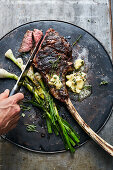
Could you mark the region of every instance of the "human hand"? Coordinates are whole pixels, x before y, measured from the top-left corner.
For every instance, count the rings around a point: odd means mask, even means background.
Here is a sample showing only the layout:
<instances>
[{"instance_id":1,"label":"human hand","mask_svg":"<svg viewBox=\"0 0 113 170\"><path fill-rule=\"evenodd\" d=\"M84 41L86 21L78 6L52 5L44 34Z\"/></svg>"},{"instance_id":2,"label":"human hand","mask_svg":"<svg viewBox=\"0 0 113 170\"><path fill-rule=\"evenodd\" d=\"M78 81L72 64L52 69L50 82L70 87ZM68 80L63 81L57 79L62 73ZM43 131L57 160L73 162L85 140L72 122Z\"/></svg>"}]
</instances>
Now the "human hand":
<instances>
[{"instance_id":1,"label":"human hand","mask_svg":"<svg viewBox=\"0 0 113 170\"><path fill-rule=\"evenodd\" d=\"M22 93L18 93L12 96L8 97L9 95L9 91L8 89L6 90L1 94L0 95L0 135L4 134L16 127L18 121L20 117L19 113L20 111L20 107L17 103L24 98L24 95Z\"/></svg>"}]
</instances>

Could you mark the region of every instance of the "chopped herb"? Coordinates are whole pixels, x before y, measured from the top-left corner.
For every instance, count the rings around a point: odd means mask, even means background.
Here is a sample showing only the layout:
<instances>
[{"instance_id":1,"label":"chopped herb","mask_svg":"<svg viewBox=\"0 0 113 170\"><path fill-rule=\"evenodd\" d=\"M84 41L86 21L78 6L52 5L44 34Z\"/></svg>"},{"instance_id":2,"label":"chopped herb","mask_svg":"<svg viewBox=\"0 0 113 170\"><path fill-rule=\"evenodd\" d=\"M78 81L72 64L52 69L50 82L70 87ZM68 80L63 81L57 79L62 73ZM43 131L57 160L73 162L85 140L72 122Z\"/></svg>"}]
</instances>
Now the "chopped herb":
<instances>
[{"instance_id":1,"label":"chopped herb","mask_svg":"<svg viewBox=\"0 0 113 170\"><path fill-rule=\"evenodd\" d=\"M53 61L49 61L50 64L53 64Z\"/></svg>"},{"instance_id":2,"label":"chopped herb","mask_svg":"<svg viewBox=\"0 0 113 170\"><path fill-rule=\"evenodd\" d=\"M57 60L53 62L54 61L49 61L50 64L52 64L52 69L53 69L57 68L61 58L61 55L60 57L59 55Z\"/></svg>"},{"instance_id":3,"label":"chopped herb","mask_svg":"<svg viewBox=\"0 0 113 170\"><path fill-rule=\"evenodd\" d=\"M84 89L88 90L92 90L91 89L92 86L90 85L86 85L85 84Z\"/></svg>"},{"instance_id":4,"label":"chopped herb","mask_svg":"<svg viewBox=\"0 0 113 170\"><path fill-rule=\"evenodd\" d=\"M102 85L107 85L108 83L108 81L103 81L100 83L100 87Z\"/></svg>"},{"instance_id":5,"label":"chopped herb","mask_svg":"<svg viewBox=\"0 0 113 170\"><path fill-rule=\"evenodd\" d=\"M58 63L54 62L52 65L52 69L54 69L58 67Z\"/></svg>"},{"instance_id":6,"label":"chopped herb","mask_svg":"<svg viewBox=\"0 0 113 170\"><path fill-rule=\"evenodd\" d=\"M22 113L21 116L24 117L25 117L25 113Z\"/></svg>"},{"instance_id":7,"label":"chopped herb","mask_svg":"<svg viewBox=\"0 0 113 170\"><path fill-rule=\"evenodd\" d=\"M55 70L50 70L51 78L55 72L53 71Z\"/></svg>"},{"instance_id":8,"label":"chopped herb","mask_svg":"<svg viewBox=\"0 0 113 170\"><path fill-rule=\"evenodd\" d=\"M62 59L61 58L61 56L58 56L58 60Z\"/></svg>"},{"instance_id":9,"label":"chopped herb","mask_svg":"<svg viewBox=\"0 0 113 170\"><path fill-rule=\"evenodd\" d=\"M55 79L57 79L56 75L54 78Z\"/></svg>"},{"instance_id":10,"label":"chopped herb","mask_svg":"<svg viewBox=\"0 0 113 170\"><path fill-rule=\"evenodd\" d=\"M90 20L87 21L90 22Z\"/></svg>"},{"instance_id":11,"label":"chopped herb","mask_svg":"<svg viewBox=\"0 0 113 170\"><path fill-rule=\"evenodd\" d=\"M84 61L81 61L81 64L84 65Z\"/></svg>"},{"instance_id":12,"label":"chopped herb","mask_svg":"<svg viewBox=\"0 0 113 170\"><path fill-rule=\"evenodd\" d=\"M74 46L80 39L82 36L81 34L77 39L72 45Z\"/></svg>"},{"instance_id":13,"label":"chopped herb","mask_svg":"<svg viewBox=\"0 0 113 170\"><path fill-rule=\"evenodd\" d=\"M26 111L32 110L31 109L31 107L28 107L24 105L20 105L21 109L21 110Z\"/></svg>"},{"instance_id":14,"label":"chopped herb","mask_svg":"<svg viewBox=\"0 0 113 170\"><path fill-rule=\"evenodd\" d=\"M82 73L81 70L79 74L82 76Z\"/></svg>"},{"instance_id":15,"label":"chopped herb","mask_svg":"<svg viewBox=\"0 0 113 170\"><path fill-rule=\"evenodd\" d=\"M76 84L76 79L74 77L72 81Z\"/></svg>"},{"instance_id":16,"label":"chopped herb","mask_svg":"<svg viewBox=\"0 0 113 170\"><path fill-rule=\"evenodd\" d=\"M36 125L30 124L25 124L26 126L26 130L29 132L38 132L36 129Z\"/></svg>"}]
</instances>

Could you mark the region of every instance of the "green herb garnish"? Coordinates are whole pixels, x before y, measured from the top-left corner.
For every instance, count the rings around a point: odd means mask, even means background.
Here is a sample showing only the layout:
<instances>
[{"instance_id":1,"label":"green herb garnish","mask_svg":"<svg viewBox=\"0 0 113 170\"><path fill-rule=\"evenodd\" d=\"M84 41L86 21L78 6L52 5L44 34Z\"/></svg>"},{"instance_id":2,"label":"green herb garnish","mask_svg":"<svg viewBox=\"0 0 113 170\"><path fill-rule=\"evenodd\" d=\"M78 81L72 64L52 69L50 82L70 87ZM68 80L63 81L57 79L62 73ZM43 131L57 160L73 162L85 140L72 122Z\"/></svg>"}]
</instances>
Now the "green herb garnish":
<instances>
[{"instance_id":1,"label":"green herb garnish","mask_svg":"<svg viewBox=\"0 0 113 170\"><path fill-rule=\"evenodd\" d=\"M102 85L107 85L108 83L108 81L103 81L100 83L100 87Z\"/></svg>"},{"instance_id":2,"label":"green herb garnish","mask_svg":"<svg viewBox=\"0 0 113 170\"><path fill-rule=\"evenodd\" d=\"M77 84L76 79L77 78L73 78L73 80L71 80L75 83L73 84Z\"/></svg>"},{"instance_id":3,"label":"green herb garnish","mask_svg":"<svg viewBox=\"0 0 113 170\"><path fill-rule=\"evenodd\" d=\"M57 68L61 58L61 56L58 56L58 59L55 61L49 61L50 64L52 64L52 69L53 69Z\"/></svg>"},{"instance_id":4,"label":"green herb garnish","mask_svg":"<svg viewBox=\"0 0 113 170\"><path fill-rule=\"evenodd\" d=\"M77 39L72 45L74 46L80 39L82 36L81 34Z\"/></svg>"},{"instance_id":5,"label":"green herb garnish","mask_svg":"<svg viewBox=\"0 0 113 170\"><path fill-rule=\"evenodd\" d=\"M49 61L50 64L53 64L53 61Z\"/></svg>"},{"instance_id":6,"label":"green herb garnish","mask_svg":"<svg viewBox=\"0 0 113 170\"><path fill-rule=\"evenodd\" d=\"M83 89L90 90L91 90L92 86L90 85L85 85Z\"/></svg>"},{"instance_id":7,"label":"green herb garnish","mask_svg":"<svg viewBox=\"0 0 113 170\"><path fill-rule=\"evenodd\" d=\"M26 126L26 130L29 132L38 132L36 129L36 125L30 124L25 124Z\"/></svg>"},{"instance_id":8,"label":"green herb garnish","mask_svg":"<svg viewBox=\"0 0 113 170\"><path fill-rule=\"evenodd\" d=\"M31 107L28 107L24 105L20 105L21 109L21 110L26 111L32 110L31 109Z\"/></svg>"}]
</instances>

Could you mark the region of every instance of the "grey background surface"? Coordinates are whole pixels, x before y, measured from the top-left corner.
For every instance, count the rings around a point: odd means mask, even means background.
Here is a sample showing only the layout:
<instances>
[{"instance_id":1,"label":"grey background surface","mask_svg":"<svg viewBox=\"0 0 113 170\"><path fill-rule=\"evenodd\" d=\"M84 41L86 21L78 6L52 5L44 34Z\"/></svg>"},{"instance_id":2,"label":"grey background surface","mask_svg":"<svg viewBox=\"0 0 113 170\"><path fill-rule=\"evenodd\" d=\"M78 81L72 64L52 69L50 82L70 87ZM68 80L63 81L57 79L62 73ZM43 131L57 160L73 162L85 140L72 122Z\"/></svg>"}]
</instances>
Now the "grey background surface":
<instances>
[{"instance_id":1,"label":"grey background surface","mask_svg":"<svg viewBox=\"0 0 113 170\"><path fill-rule=\"evenodd\" d=\"M112 20L112 32L113 30L113 0L111 0L111 8Z\"/></svg>"},{"instance_id":2,"label":"grey background surface","mask_svg":"<svg viewBox=\"0 0 113 170\"><path fill-rule=\"evenodd\" d=\"M4 35L9 31L18 26L27 22L44 19L56 19L65 21L70 22L79 26L85 29L95 36L104 46L108 52L111 58L112 57L111 38L111 25L109 9L110 9L109 0L42 0L1 0L0 7L0 38ZM58 154L38 154L27 151L16 147L8 142L1 139L0 142L0 169L3 170L59 170L57 169L65 170L63 169L72 170L113 170L113 158L100 148L96 143L91 140L89 140L86 144L81 147L77 149L73 157L71 156L69 152L62 153ZM113 113L109 120L105 126L99 134L101 137L113 145Z\"/></svg>"}]
</instances>

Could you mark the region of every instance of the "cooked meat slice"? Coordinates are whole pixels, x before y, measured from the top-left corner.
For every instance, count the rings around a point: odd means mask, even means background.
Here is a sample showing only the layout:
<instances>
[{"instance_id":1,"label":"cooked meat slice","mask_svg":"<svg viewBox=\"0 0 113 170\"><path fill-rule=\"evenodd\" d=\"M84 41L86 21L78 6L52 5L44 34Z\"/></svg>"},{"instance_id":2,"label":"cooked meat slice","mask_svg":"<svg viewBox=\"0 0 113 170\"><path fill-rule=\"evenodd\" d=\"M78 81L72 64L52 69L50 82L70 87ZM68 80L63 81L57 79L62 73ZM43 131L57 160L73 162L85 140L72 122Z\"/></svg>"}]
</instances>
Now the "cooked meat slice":
<instances>
[{"instance_id":1,"label":"cooked meat slice","mask_svg":"<svg viewBox=\"0 0 113 170\"><path fill-rule=\"evenodd\" d=\"M32 31L28 30L25 34L23 40L21 44L21 46L19 50L19 52L30 52L28 51L33 50L33 48L40 40L43 34L42 31L38 30L39 29L34 29L34 31Z\"/></svg>"},{"instance_id":2,"label":"cooked meat slice","mask_svg":"<svg viewBox=\"0 0 113 170\"><path fill-rule=\"evenodd\" d=\"M33 45L33 36L32 38L33 34L33 31L27 30L27 32L25 34L22 42L19 50L17 51L22 52L28 52L32 49Z\"/></svg>"},{"instance_id":3,"label":"cooked meat slice","mask_svg":"<svg viewBox=\"0 0 113 170\"><path fill-rule=\"evenodd\" d=\"M40 72L44 79L48 85L50 89L50 91L53 95L53 96L61 101L64 101L67 97L68 99L68 93L66 87L65 80L65 76L67 73L67 71L71 70L73 65L70 61L71 61L72 57L72 50L70 45L65 38L60 36L59 33L54 30L50 28L51 29L47 30L46 35L45 35L39 50L35 58L35 65ZM55 77L56 75L57 82L56 80L56 84L52 84L53 77Z\"/></svg>"},{"instance_id":4,"label":"cooked meat slice","mask_svg":"<svg viewBox=\"0 0 113 170\"><path fill-rule=\"evenodd\" d=\"M38 43L43 35L42 31L37 29L34 29L33 34L33 38L35 42L35 45Z\"/></svg>"}]
</instances>

